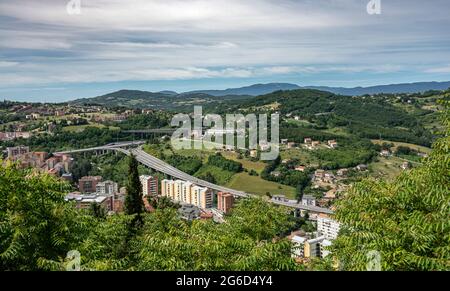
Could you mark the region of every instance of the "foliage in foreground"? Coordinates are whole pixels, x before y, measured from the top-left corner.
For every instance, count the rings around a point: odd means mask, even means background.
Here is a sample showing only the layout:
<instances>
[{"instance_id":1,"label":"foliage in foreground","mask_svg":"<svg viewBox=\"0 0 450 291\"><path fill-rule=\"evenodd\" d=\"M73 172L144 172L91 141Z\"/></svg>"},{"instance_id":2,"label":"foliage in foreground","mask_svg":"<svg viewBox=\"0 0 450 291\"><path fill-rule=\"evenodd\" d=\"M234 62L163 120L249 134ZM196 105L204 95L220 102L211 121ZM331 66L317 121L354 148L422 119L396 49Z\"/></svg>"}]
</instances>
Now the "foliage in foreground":
<instances>
[{"instance_id":1,"label":"foliage in foreground","mask_svg":"<svg viewBox=\"0 0 450 291\"><path fill-rule=\"evenodd\" d=\"M368 262L367 254L371 251L378 251L381 256L381 270L450 270L450 141L449 110L444 112L444 122L448 129L444 136L434 144L432 154L424 161L424 165L402 174L392 182L387 182L376 180L368 180L355 184L346 197L337 203L336 218L345 225L333 246L334 257L339 261L339 268L347 270L365 270Z\"/></svg>"},{"instance_id":2,"label":"foliage in foreground","mask_svg":"<svg viewBox=\"0 0 450 291\"><path fill-rule=\"evenodd\" d=\"M86 270L295 270L299 268L291 257L291 243L286 239L279 239L278 235L287 232L292 226L285 209L273 206L260 199L241 200L225 223L217 224L212 221L184 221L179 218L176 209L169 207L159 207L152 213L143 213L142 218L145 223L137 228L133 222L136 216L123 214L96 218L87 211L77 211L72 204L63 200L66 185L47 175L33 174L29 171L19 169L12 165L0 166L0 270L64 270L67 265L66 255L71 250L78 250L81 255L81 269Z\"/></svg>"}]
</instances>

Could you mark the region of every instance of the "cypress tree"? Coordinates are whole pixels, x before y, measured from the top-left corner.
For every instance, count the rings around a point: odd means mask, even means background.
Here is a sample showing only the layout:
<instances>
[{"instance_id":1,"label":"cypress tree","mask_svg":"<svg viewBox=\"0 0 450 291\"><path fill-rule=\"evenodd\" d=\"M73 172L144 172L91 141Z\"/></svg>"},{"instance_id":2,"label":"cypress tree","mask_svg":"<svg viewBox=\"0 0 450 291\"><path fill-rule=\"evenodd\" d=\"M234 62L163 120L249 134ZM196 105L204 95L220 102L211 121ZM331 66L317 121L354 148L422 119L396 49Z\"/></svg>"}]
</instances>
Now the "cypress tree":
<instances>
[{"instance_id":1,"label":"cypress tree","mask_svg":"<svg viewBox=\"0 0 450 291\"><path fill-rule=\"evenodd\" d=\"M144 203L142 197L143 197L142 186L139 178L138 167L138 162L133 154L129 159L128 180L126 187L127 191L125 202L125 213L129 215L137 214L138 218L144 210Z\"/></svg>"}]
</instances>

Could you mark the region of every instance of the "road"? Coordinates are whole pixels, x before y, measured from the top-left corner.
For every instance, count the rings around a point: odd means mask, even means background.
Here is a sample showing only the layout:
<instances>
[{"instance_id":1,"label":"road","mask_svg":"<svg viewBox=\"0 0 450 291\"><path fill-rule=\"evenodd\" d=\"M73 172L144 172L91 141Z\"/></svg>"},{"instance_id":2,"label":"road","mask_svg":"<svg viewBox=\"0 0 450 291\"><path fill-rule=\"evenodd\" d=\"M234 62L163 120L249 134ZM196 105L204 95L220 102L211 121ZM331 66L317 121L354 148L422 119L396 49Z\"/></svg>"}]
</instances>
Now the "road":
<instances>
[{"instance_id":1,"label":"road","mask_svg":"<svg viewBox=\"0 0 450 291\"><path fill-rule=\"evenodd\" d=\"M135 155L137 161L150 168L178 179L192 182L192 183L203 187L207 187L214 190L222 192L226 192L238 197L258 197L255 195L251 194L214 184L195 177L188 174L145 152L141 148L127 150L122 147L141 145L145 142L141 141L137 141L135 142L126 142L85 149L74 150L70 151L59 152L56 154L66 154L100 150L112 150L120 152L126 155ZM314 206L303 205L298 203L293 203L280 201L268 200L268 202L283 206L305 210L318 213L333 214L331 209Z\"/></svg>"}]
</instances>

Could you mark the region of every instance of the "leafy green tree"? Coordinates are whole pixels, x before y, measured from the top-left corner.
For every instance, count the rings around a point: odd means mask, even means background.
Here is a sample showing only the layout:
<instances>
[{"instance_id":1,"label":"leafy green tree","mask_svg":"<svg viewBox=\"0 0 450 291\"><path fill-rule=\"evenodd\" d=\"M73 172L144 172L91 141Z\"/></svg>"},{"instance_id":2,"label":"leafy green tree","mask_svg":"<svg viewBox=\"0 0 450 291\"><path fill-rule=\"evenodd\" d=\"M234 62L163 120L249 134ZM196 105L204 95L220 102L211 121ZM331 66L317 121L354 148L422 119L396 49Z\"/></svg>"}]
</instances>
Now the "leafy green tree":
<instances>
[{"instance_id":1,"label":"leafy green tree","mask_svg":"<svg viewBox=\"0 0 450 291\"><path fill-rule=\"evenodd\" d=\"M64 200L64 192L70 190L69 185L51 176L39 174L30 170L23 170L12 164L2 165L0 160L0 270L39 270L54 269L55 262L63 260L69 250L75 249L87 230L87 218L76 211L74 206Z\"/></svg>"},{"instance_id":2,"label":"leafy green tree","mask_svg":"<svg viewBox=\"0 0 450 291\"><path fill-rule=\"evenodd\" d=\"M349 192L341 201L337 202L336 219L342 223L343 227L340 235L334 243L332 249L334 257L339 261L340 269L351 270L365 270L368 262L368 251L378 251L381 257L381 270L450 270L450 134L448 100L444 102L447 107L444 113L444 122L447 128L443 138L439 139L433 146L433 150L422 166L403 173L392 182L388 182L376 180L365 180L354 185Z\"/></svg>"},{"instance_id":3,"label":"leafy green tree","mask_svg":"<svg viewBox=\"0 0 450 291\"><path fill-rule=\"evenodd\" d=\"M90 211L91 215L92 215L97 218L102 219L106 218L106 214L107 216L105 209L100 204L96 203L92 203L90 207Z\"/></svg>"}]
</instances>

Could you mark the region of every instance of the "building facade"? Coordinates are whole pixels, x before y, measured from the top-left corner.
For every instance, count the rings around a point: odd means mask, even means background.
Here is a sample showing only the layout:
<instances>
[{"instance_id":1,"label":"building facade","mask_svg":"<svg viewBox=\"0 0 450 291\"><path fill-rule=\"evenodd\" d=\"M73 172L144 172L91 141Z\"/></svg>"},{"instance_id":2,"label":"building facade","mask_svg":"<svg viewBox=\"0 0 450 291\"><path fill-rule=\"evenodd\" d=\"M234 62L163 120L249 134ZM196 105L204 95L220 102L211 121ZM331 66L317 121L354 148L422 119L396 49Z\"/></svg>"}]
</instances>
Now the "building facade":
<instances>
[{"instance_id":1,"label":"building facade","mask_svg":"<svg viewBox=\"0 0 450 291\"><path fill-rule=\"evenodd\" d=\"M317 220L317 231L321 233L325 238L329 240L333 240L337 238L339 232L340 226L340 224L336 221L330 218L322 217L318 217Z\"/></svg>"},{"instance_id":2,"label":"building facade","mask_svg":"<svg viewBox=\"0 0 450 291\"><path fill-rule=\"evenodd\" d=\"M203 209L212 208L213 204L213 194L212 190L205 187L201 187L185 181L179 180L174 181L165 179L161 181L161 195L169 198L175 201L193 205Z\"/></svg>"},{"instance_id":3,"label":"building facade","mask_svg":"<svg viewBox=\"0 0 450 291\"><path fill-rule=\"evenodd\" d=\"M86 176L79 179L79 189L81 193L94 193L98 190L96 188L97 184L101 182L102 181L102 177L100 176Z\"/></svg>"},{"instance_id":4,"label":"building facade","mask_svg":"<svg viewBox=\"0 0 450 291\"><path fill-rule=\"evenodd\" d=\"M142 185L143 195L146 196L155 196L159 195L159 187L158 178L153 176L146 175L142 175L141 174L140 179Z\"/></svg>"},{"instance_id":5,"label":"building facade","mask_svg":"<svg viewBox=\"0 0 450 291\"><path fill-rule=\"evenodd\" d=\"M228 193L218 192L217 199L217 206L218 210L219 210L226 214L230 212L230 211L233 206L234 202L234 197L232 194Z\"/></svg>"}]
</instances>

